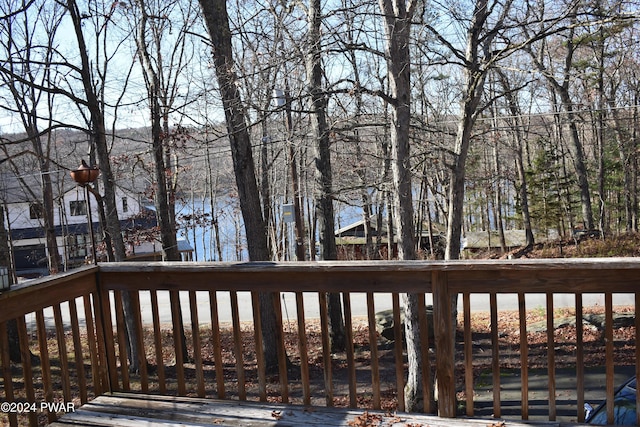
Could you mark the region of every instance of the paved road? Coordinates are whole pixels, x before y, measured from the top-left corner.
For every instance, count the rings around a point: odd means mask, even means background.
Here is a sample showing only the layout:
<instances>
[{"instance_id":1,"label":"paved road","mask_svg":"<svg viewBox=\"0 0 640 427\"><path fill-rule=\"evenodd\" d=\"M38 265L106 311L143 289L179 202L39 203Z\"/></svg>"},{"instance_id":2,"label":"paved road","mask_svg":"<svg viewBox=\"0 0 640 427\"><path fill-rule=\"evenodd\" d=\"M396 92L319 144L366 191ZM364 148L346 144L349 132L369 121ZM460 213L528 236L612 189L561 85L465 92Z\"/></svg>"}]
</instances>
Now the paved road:
<instances>
[{"instance_id":1,"label":"paved road","mask_svg":"<svg viewBox=\"0 0 640 427\"><path fill-rule=\"evenodd\" d=\"M296 302L294 293L287 292L281 294L283 317L284 322L296 319ZM219 321L223 323L231 323L231 306L229 292L218 292ZM238 296L240 321L252 321L252 309L250 293L239 291ZM171 314L169 292L161 291L158 296L160 323L171 324ZM197 292L199 322L204 324L211 323L208 293L204 292ZM304 293L305 315L307 319L319 318L319 308L317 294L311 293ZM351 294L352 313L354 317L367 317L366 294ZM498 294L498 310L518 310L517 295L513 294ZM471 295L471 311L489 311L489 295ZM546 308L546 296L542 294L526 294L526 309ZM375 312L392 308L392 299L390 294L376 294L374 298ZM554 298L554 308L571 307L575 304L575 296L571 294L556 294ZM143 322L151 324L151 301L148 293L144 292L141 295L141 310L143 314ZM584 294L583 299L583 306L604 305L604 296L600 294ZM616 294L614 298L614 305L628 305L633 304L633 294ZM181 292L181 304L185 321L190 319L188 293ZM48 325L52 325L53 314L51 310L44 310ZM31 327L35 322L35 314L27 316L27 322ZM78 313L83 315L82 299L77 299ZM64 319L68 319L68 310L65 303L62 310ZM428 294L426 304L431 304L431 298ZM458 307L462 310L461 298Z\"/></svg>"},{"instance_id":2,"label":"paved road","mask_svg":"<svg viewBox=\"0 0 640 427\"><path fill-rule=\"evenodd\" d=\"M296 319L296 302L294 293L287 292L281 294L283 315L285 322L288 315L289 319ZM354 317L367 317L366 294L351 294L351 309ZM231 322L230 298L228 292L218 292L219 317L221 322ZM304 293L305 318L319 318L319 308L317 294ZM250 294L241 291L238 295L240 319L250 321L252 317L252 308ZM498 310L518 310L517 294L499 294L498 299ZM198 293L198 317L201 322L210 322L208 295ZM158 295L161 318L161 322L171 322L168 292L162 292ZM489 311L489 295L473 295L471 299L471 311ZM375 312L392 308L392 299L391 294L378 294L374 295ZM530 294L525 297L527 309L546 307L546 296L542 294ZM554 307L573 307L575 303L575 296L571 294L559 294L554 296ZM604 296L597 294L583 296L583 306L604 305ZM628 305L633 303L633 296L629 294L615 295L614 304L619 305ZM143 313L148 313L148 319L151 319L151 310L150 301L143 296L141 307ZM188 296L183 293L181 301L186 318L188 318L189 312ZM427 295L426 304L431 304L431 297ZM459 310L462 311L462 303L460 298Z\"/></svg>"}]
</instances>

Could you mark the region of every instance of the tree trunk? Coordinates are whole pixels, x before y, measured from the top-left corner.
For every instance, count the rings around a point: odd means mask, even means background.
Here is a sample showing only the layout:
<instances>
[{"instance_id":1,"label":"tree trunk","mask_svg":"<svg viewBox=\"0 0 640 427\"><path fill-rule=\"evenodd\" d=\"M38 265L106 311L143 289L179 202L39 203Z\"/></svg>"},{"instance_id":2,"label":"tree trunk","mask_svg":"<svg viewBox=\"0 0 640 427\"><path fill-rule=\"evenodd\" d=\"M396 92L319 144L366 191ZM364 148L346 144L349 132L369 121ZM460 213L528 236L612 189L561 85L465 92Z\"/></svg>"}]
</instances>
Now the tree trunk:
<instances>
[{"instance_id":1,"label":"tree trunk","mask_svg":"<svg viewBox=\"0 0 640 427\"><path fill-rule=\"evenodd\" d=\"M532 247L535 243L531 222L528 199L527 180L523 162L523 156L522 149L519 145L516 150L516 165L519 181L520 179L520 189L519 187L521 209L526 239L525 247Z\"/></svg>"},{"instance_id":2,"label":"tree trunk","mask_svg":"<svg viewBox=\"0 0 640 427\"><path fill-rule=\"evenodd\" d=\"M181 261L181 256L178 248L175 224L175 205L172 188L170 188L167 178L167 172L169 168L170 156L167 152L165 140L168 135L168 123L165 119L163 131L163 116L160 103L161 89L158 74L153 65L146 42L147 28L147 12L144 0L136 0L140 11L136 38L137 51L145 78L150 110L152 146L152 152L154 163L154 170L155 186L154 199L156 210L156 217L160 230L163 255L163 261ZM173 313L177 316L179 328L175 333L180 334L180 343L183 355L188 356L188 350L181 305L177 304L178 313Z\"/></svg>"},{"instance_id":3,"label":"tree trunk","mask_svg":"<svg viewBox=\"0 0 640 427\"><path fill-rule=\"evenodd\" d=\"M380 0L380 7L383 15L387 40L387 63L392 103L391 129L392 173L393 174L395 223L399 239L398 244L398 257L402 260L411 260L416 259L415 231L413 215L413 206L409 135L410 131L411 105L410 46L411 23L416 3L412 2L395 9L392 0ZM420 344L418 302L419 295L413 294L403 294L405 321L405 331L409 372L407 383L404 390L404 405L399 405L399 410L418 411L424 409L422 378L422 348Z\"/></svg>"},{"instance_id":4,"label":"tree trunk","mask_svg":"<svg viewBox=\"0 0 640 427\"><path fill-rule=\"evenodd\" d=\"M14 278L9 247L9 239L8 232L5 226L5 221L4 206L0 205L0 266L9 268L9 285L14 284ZM10 360L15 363L21 363L21 356L19 338L16 319L12 319L6 323L9 347ZM32 360L36 356L32 355Z\"/></svg>"},{"instance_id":5,"label":"tree trunk","mask_svg":"<svg viewBox=\"0 0 640 427\"><path fill-rule=\"evenodd\" d=\"M107 232L113 245L115 261L125 261L126 253L118 214L115 191L116 187L114 177L111 168L109 148L107 142L104 116L100 101L94 89L90 63L83 33L82 17L75 0L68 0L67 7L72 20L78 46L78 51L82 65L80 71L86 99L87 108L90 114L92 135L100 168L104 191L103 199L105 204L107 213L106 222ZM136 331L131 300L129 293L123 292L123 302L126 322L130 362L130 369L134 371L138 369L138 353Z\"/></svg>"},{"instance_id":6,"label":"tree trunk","mask_svg":"<svg viewBox=\"0 0 640 427\"><path fill-rule=\"evenodd\" d=\"M308 10L308 22L309 26L308 37L309 50L306 56L306 62L308 89L311 99L311 121L315 143L314 157L316 186L315 197L316 214L318 222L318 231L320 242L320 259L325 260L337 260L337 254L333 202L332 177L329 132L326 116L326 95L322 89L323 68L321 62L321 41L320 37L321 17L321 0L310 0ZM340 293L329 293L327 299L331 345L331 352L345 351L346 346L346 338Z\"/></svg>"},{"instance_id":7,"label":"tree trunk","mask_svg":"<svg viewBox=\"0 0 640 427\"><path fill-rule=\"evenodd\" d=\"M502 200L501 193L502 189L501 182L501 177L500 162L497 145L493 147L494 156L495 178L495 184L494 188L495 194L495 215L496 227L498 231L502 253L506 252L506 244L502 212Z\"/></svg>"},{"instance_id":8,"label":"tree trunk","mask_svg":"<svg viewBox=\"0 0 640 427\"><path fill-rule=\"evenodd\" d=\"M595 225L593 217L590 192L586 166L584 160L585 159L584 150L580 139L576 122L576 116L573 110L573 105L568 90L564 88L560 88L560 95L563 105L568 117L568 123L573 151L573 161L579 186L583 222L583 226L588 230L594 229Z\"/></svg>"},{"instance_id":9,"label":"tree trunk","mask_svg":"<svg viewBox=\"0 0 640 427\"><path fill-rule=\"evenodd\" d=\"M262 261L270 259L267 242L267 231L262 214L260 197L256 180L255 169L250 138L246 124L243 104L237 84L237 78L234 69L231 34L225 0L199 0L212 45L215 70L224 109L240 203L246 234L249 257L251 261ZM283 331L278 331L273 305L274 298L280 298L270 293L260 293L260 307L265 361L269 370L278 367L277 347L278 337Z\"/></svg>"},{"instance_id":10,"label":"tree trunk","mask_svg":"<svg viewBox=\"0 0 640 427\"><path fill-rule=\"evenodd\" d=\"M604 74L605 64L605 41L604 28L600 26L595 42L597 45L597 52L596 56L598 61L597 74L597 92L596 119L594 124L597 141L598 156L597 157L598 170L597 175L598 186L599 214L599 227L601 232L601 236L604 238L608 232L607 219L605 181L605 108Z\"/></svg>"},{"instance_id":11,"label":"tree trunk","mask_svg":"<svg viewBox=\"0 0 640 427\"><path fill-rule=\"evenodd\" d=\"M154 163L154 175L156 187L154 192L157 220L160 230L164 261L180 261L180 255L177 245L176 231L174 225L175 215L170 202L170 192L167 180L167 167L165 159L165 145L164 140L168 133L162 129L162 115L160 101L161 89L158 74L151 59L146 40L147 32L147 14L145 2L141 0L137 0L137 4L140 10L136 39L137 51L145 78L150 110L152 145L152 151Z\"/></svg>"},{"instance_id":12,"label":"tree trunk","mask_svg":"<svg viewBox=\"0 0 640 427\"><path fill-rule=\"evenodd\" d=\"M268 236L275 234L273 231L274 225L272 222L271 195L271 187L269 181L269 172L270 168L269 163L269 152L270 138L268 135L268 131L266 117L262 116L259 119L262 125L262 131L260 163L260 183L262 202L262 210L264 217L264 221L268 230ZM276 242L268 238L267 241L269 251L272 252L277 246Z\"/></svg>"},{"instance_id":13,"label":"tree trunk","mask_svg":"<svg viewBox=\"0 0 640 427\"><path fill-rule=\"evenodd\" d=\"M633 172L634 158L635 152L632 146L634 138L630 137L624 132L612 100L609 105L613 119L615 124L614 129L615 138L617 143L618 151L623 170L623 193L625 216L625 231L630 232L635 231L634 210L633 195L635 191L634 187Z\"/></svg>"},{"instance_id":14,"label":"tree trunk","mask_svg":"<svg viewBox=\"0 0 640 427\"><path fill-rule=\"evenodd\" d=\"M471 131L473 124L473 119L469 112L469 107L465 105L463 112L463 116L459 125L456 138L454 161L451 173L448 201L449 201L448 214L447 241L445 256L447 260L459 259L460 255L460 247L463 215L464 197L464 190L466 167L466 163L470 142Z\"/></svg>"},{"instance_id":15,"label":"tree trunk","mask_svg":"<svg viewBox=\"0 0 640 427\"><path fill-rule=\"evenodd\" d=\"M49 271L53 274L58 273L61 262L61 258L58 249L55 227L54 214L55 205L54 207L52 182L50 177L49 158L42 153L42 148L40 139L36 131L32 138L33 146L34 150L38 156L40 166L42 190L43 202L43 225L45 229L46 242L48 257L48 263Z\"/></svg>"},{"instance_id":16,"label":"tree trunk","mask_svg":"<svg viewBox=\"0 0 640 427\"><path fill-rule=\"evenodd\" d=\"M577 120L570 94L569 87L571 79L571 68L573 65L573 57L575 50L575 46L573 42L574 32L574 27L571 27L564 43L566 50L563 73L563 78L561 82L556 79L554 74L550 73L539 59L529 50L536 66L543 74L553 89L560 97L560 101L566 113L571 143L573 151L573 161L579 187L582 212L582 218L583 226L587 229L594 229L594 222L591 204L590 193L586 167L584 161L585 157L583 147L579 135L577 125Z\"/></svg>"},{"instance_id":17,"label":"tree trunk","mask_svg":"<svg viewBox=\"0 0 640 427\"><path fill-rule=\"evenodd\" d=\"M520 118L522 115L513 93L506 75L502 71L498 70L499 80L505 94L508 109L515 123L513 127L514 131L516 162L517 175L520 182L519 194L523 226L525 230L526 242L525 246L528 248L532 247L535 243L532 227L529 206L529 199L527 185L527 179L524 165L523 152L524 138L521 130L523 127Z\"/></svg>"},{"instance_id":18,"label":"tree trunk","mask_svg":"<svg viewBox=\"0 0 640 427\"><path fill-rule=\"evenodd\" d=\"M473 16L467 34L465 57L463 98L461 108L461 115L457 128L454 149L454 156L449 185L448 206L447 244L445 252L445 260L459 259L462 228L465 186L466 163L471 141L471 137L486 78L486 70L480 64L481 43L480 38L483 27L490 12L487 7L488 0L479 0L475 3ZM457 324L457 306L458 294L452 294L450 300L450 307L453 329L451 333L455 336ZM484 39L484 49L488 49L491 41L491 36ZM450 349L451 353L455 354L454 349ZM447 399L456 397L450 395Z\"/></svg>"}]
</instances>

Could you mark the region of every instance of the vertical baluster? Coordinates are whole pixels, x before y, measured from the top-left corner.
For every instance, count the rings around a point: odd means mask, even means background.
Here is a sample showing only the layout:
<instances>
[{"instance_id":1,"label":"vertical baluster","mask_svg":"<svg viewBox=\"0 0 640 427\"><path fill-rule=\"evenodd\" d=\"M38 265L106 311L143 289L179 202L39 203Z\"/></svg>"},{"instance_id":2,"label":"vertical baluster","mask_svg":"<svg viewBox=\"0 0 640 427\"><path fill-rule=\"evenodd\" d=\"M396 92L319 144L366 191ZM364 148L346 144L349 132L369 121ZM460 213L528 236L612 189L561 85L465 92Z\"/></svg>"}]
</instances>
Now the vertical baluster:
<instances>
[{"instance_id":1,"label":"vertical baluster","mask_svg":"<svg viewBox=\"0 0 640 427\"><path fill-rule=\"evenodd\" d=\"M174 344L176 360L175 364L177 377L178 391L178 395L182 396L186 396L186 388L184 368L184 362L186 355L184 353L182 336L183 332L182 327L183 323L180 317L181 312L179 291L170 290L170 301L172 317L173 333Z\"/></svg>"},{"instance_id":2,"label":"vertical baluster","mask_svg":"<svg viewBox=\"0 0 640 427\"><path fill-rule=\"evenodd\" d=\"M425 413L431 413L433 410L432 404L434 399L432 395L431 380L430 347L430 331L433 326L428 319L425 303L425 294L419 294L418 299L418 312L420 327L420 340L422 344L421 358L422 360L422 373L423 400L424 404L423 409Z\"/></svg>"},{"instance_id":3,"label":"vertical baluster","mask_svg":"<svg viewBox=\"0 0 640 427\"><path fill-rule=\"evenodd\" d=\"M288 403L288 388L287 361L286 349L285 347L281 304L279 292L273 292L272 294L274 311L276 320L276 329L277 349L278 356L279 378L282 402L284 403Z\"/></svg>"},{"instance_id":4,"label":"vertical baluster","mask_svg":"<svg viewBox=\"0 0 640 427\"><path fill-rule=\"evenodd\" d=\"M235 291L230 291L230 298L233 328L234 342L234 347L236 362L236 370L238 386L238 395L240 400L246 400L246 393L245 374L243 356L243 351L242 332L240 327L238 303L237 292Z\"/></svg>"},{"instance_id":5,"label":"vertical baluster","mask_svg":"<svg viewBox=\"0 0 640 427\"><path fill-rule=\"evenodd\" d=\"M466 405L466 412L467 416L474 416L473 381L473 348L471 328L470 299L470 294L466 291L463 295L464 348L465 362L465 383Z\"/></svg>"},{"instance_id":6,"label":"vertical baluster","mask_svg":"<svg viewBox=\"0 0 640 427\"><path fill-rule=\"evenodd\" d=\"M398 293L393 293L392 296L393 316L394 344L395 367L396 373L397 404L399 411L405 411L404 392L404 359L402 341L403 326L401 320L401 311L399 295Z\"/></svg>"},{"instance_id":7,"label":"vertical baluster","mask_svg":"<svg viewBox=\"0 0 640 427\"><path fill-rule=\"evenodd\" d=\"M519 292L518 296L519 318L520 342L520 354L521 376L521 397L522 417L523 421L529 419L528 380L528 339L526 317L526 305L525 294Z\"/></svg>"},{"instance_id":8,"label":"vertical baluster","mask_svg":"<svg viewBox=\"0 0 640 427\"><path fill-rule=\"evenodd\" d=\"M53 402L53 394L52 381L48 345L47 333L43 311L39 309L36 313L36 319L37 333L39 345L41 370L42 376L44 399L47 402ZM47 411L47 418L49 423L52 423L58 419L54 411Z\"/></svg>"},{"instance_id":9,"label":"vertical baluster","mask_svg":"<svg viewBox=\"0 0 640 427\"><path fill-rule=\"evenodd\" d=\"M374 293L368 291L367 296L367 307L368 325L370 354L371 372L372 392L372 403L373 409L380 409L381 407L380 378L378 356L378 348L375 315Z\"/></svg>"},{"instance_id":10,"label":"vertical baluster","mask_svg":"<svg viewBox=\"0 0 640 427\"><path fill-rule=\"evenodd\" d=\"M78 381L78 388L79 388L81 404L86 403L88 399L87 394L87 385L84 366L84 360L80 336L80 332L78 320L77 308L75 299L71 299L68 303L69 307L70 320L72 329L72 335L74 350L75 363Z\"/></svg>"},{"instance_id":11,"label":"vertical baluster","mask_svg":"<svg viewBox=\"0 0 640 427\"><path fill-rule=\"evenodd\" d=\"M1 357L5 397L6 401L10 403L15 401L13 390L13 381L11 371L11 366L9 344L6 322L0 322L0 357ZM18 425L16 413L12 412L8 414L9 422L11 427L17 427Z\"/></svg>"},{"instance_id":12,"label":"vertical baluster","mask_svg":"<svg viewBox=\"0 0 640 427\"><path fill-rule=\"evenodd\" d=\"M120 390L119 381L116 364L115 342L113 332L113 320L111 314L111 310L110 295L109 291L99 291L98 296L102 310L97 310L96 314L100 317L99 322L102 327L98 328L99 333L97 338L99 347L104 342L108 379L108 390L112 392Z\"/></svg>"},{"instance_id":13,"label":"vertical baluster","mask_svg":"<svg viewBox=\"0 0 640 427\"><path fill-rule=\"evenodd\" d=\"M13 394L13 378L11 374L11 356L9 352L9 336L7 332L7 322L0 322L0 356L2 359L2 378L4 381L4 396L7 402L11 403L15 401ZM8 414L9 420L9 425L12 427L17 427L18 423L18 418L15 412L11 412Z\"/></svg>"},{"instance_id":14,"label":"vertical baluster","mask_svg":"<svg viewBox=\"0 0 640 427\"><path fill-rule=\"evenodd\" d=\"M155 354L156 360L156 368L159 386L159 390L161 394L166 394L167 390L166 386L165 373L163 354L162 332L159 317L159 313L157 291L151 289L150 294L154 339Z\"/></svg>"},{"instance_id":15,"label":"vertical baluster","mask_svg":"<svg viewBox=\"0 0 640 427\"><path fill-rule=\"evenodd\" d=\"M296 292L296 314L298 322L298 351L300 354L300 376L302 383L302 403L305 405L311 405L311 384L309 380L309 363L307 337L306 322L304 314L304 297L302 292Z\"/></svg>"},{"instance_id":16,"label":"vertical baluster","mask_svg":"<svg viewBox=\"0 0 640 427\"><path fill-rule=\"evenodd\" d=\"M28 335L24 316L21 316L16 319L18 332L20 350L23 369L23 377L27 401L27 402L35 404L35 392L33 382L33 376L31 358L31 354L29 346L29 335ZM30 426L34 427L38 427L37 411L28 411L28 417ZM72 400L69 396L68 400L65 395L65 399L68 403Z\"/></svg>"},{"instance_id":17,"label":"vertical baluster","mask_svg":"<svg viewBox=\"0 0 640 427\"><path fill-rule=\"evenodd\" d=\"M193 349L195 365L195 371L197 387L197 393L198 397L205 397L205 390L203 366L201 341L200 336L200 330L197 310L196 293L195 291L189 291L190 310L191 318L193 342Z\"/></svg>"},{"instance_id":18,"label":"vertical baluster","mask_svg":"<svg viewBox=\"0 0 640 427\"><path fill-rule=\"evenodd\" d=\"M500 376L499 341L498 325L497 300L496 293L490 293L490 316L491 320L492 354L492 370L493 410L493 417L501 417Z\"/></svg>"},{"instance_id":19,"label":"vertical baluster","mask_svg":"<svg viewBox=\"0 0 640 427\"><path fill-rule=\"evenodd\" d=\"M304 298L302 292L296 292L296 305L297 317L298 339L298 345L300 356L301 379L303 391L303 405L311 405L311 398L308 361L308 349L304 310Z\"/></svg>"},{"instance_id":20,"label":"vertical baluster","mask_svg":"<svg viewBox=\"0 0 640 427\"><path fill-rule=\"evenodd\" d=\"M114 295L117 332L117 336L119 359L121 368L121 372L123 384L123 388L126 392L130 390L130 383L128 357L128 351L126 333L126 329L124 317L124 311L122 297L122 293L119 291L114 291Z\"/></svg>"},{"instance_id":21,"label":"vertical baluster","mask_svg":"<svg viewBox=\"0 0 640 427\"><path fill-rule=\"evenodd\" d=\"M264 356L263 345L262 326L260 306L260 297L258 292L251 292L254 326L254 337L256 356L259 390L259 400L266 403L267 397L266 374L266 364Z\"/></svg>"},{"instance_id":22,"label":"vertical baluster","mask_svg":"<svg viewBox=\"0 0 640 427\"><path fill-rule=\"evenodd\" d=\"M102 394L103 389L101 384L99 355L96 340L96 335L92 309L92 304L90 295L83 295L83 302L85 317L85 322L87 334L88 351L90 356L91 364L93 391L95 396Z\"/></svg>"},{"instance_id":23,"label":"vertical baluster","mask_svg":"<svg viewBox=\"0 0 640 427\"><path fill-rule=\"evenodd\" d=\"M131 308L133 312L133 321L135 328L135 339L137 340L139 372L140 376L141 390L147 393L149 389L146 352L144 341L144 332L142 322L139 291L130 291L129 293L131 301Z\"/></svg>"},{"instance_id":24,"label":"vertical baluster","mask_svg":"<svg viewBox=\"0 0 640 427\"><path fill-rule=\"evenodd\" d=\"M323 352L323 367L325 390L326 405L329 407L333 407L333 386L332 375L331 352L331 347L328 324L328 315L327 294L324 292L320 292L319 295L320 314L321 318L321 336Z\"/></svg>"},{"instance_id":25,"label":"vertical baluster","mask_svg":"<svg viewBox=\"0 0 640 427\"><path fill-rule=\"evenodd\" d=\"M635 355L636 365L635 363L636 378L640 378L640 363L636 363L640 358L640 316L637 315L640 311L640 292L636 290L635 295L635 337ZM636 386L636 408L640 408L640 388ZM640 411L636 410L636 425L640 425Z\"/></svg>"},{"instance_id":26,"label":"vertical baluster","mask_svg":"<svg viewBox=\"0 0 640 427\"><path fill-rule=\"evenodd\" d=\"M342 294L345 325L346 350L349 390L349 405L352 409L357 407L357 395L356 378L355 359L353 339L353 330L350 295L347 291Z\"/></svg>"},{"instance_id":27,"label":"vertical baluster","mask_svg":"<svg viewBox=\"0 0 640 427\"><path fill-rule=\"evenodd\" d=\"M575 298L576 328L576 379L577 401L577 418L578 422L584 422L585 418L584 403L585 405L584 389L585 385L584 378L584 354L583 331L583 303L582 294L576 293Z\"/></svg>"},{"instance_id":28,"label":"vertical baluster","mask_svg":"<svg viewBox=\"0 0 640 427\"><path fill-rule=\"evenodd\" d=\"M549 417L549 421L555 421L556 417L556 391L555 368L555 339L554 334L555 330L554 321L554 310L553 293L547 293L546 297L547 313L547 351L548 367Z\"/></svg>"},{"instance_id":29,"label":"vertical baluster","mask_svg":"<svg viewBox=\"0 0 640 427\"><path fill-rule=\"evenodd\" d=\"M443 417L452 418L456 416L457 403L456 398L454 356L455 358L455 334L452 309L452 297L449 291L447 273L440 271L431 271L434 306L434 325L437 368L438 405L439 415Z\"/></svg>"},{"instance_id":30,"label":"vertical baluster","mask_svg":"<svg viewBox=\"0 0 640 427\"><path fill-rule=\"evenodd\" d=\"M70 402L71 400L70 375L68 363L68 359L66 342L60 304L55 304L53 307L56 332L59 354L62 389L65 402Z\"/></svg>"},{"instance_id":31,"label":"vertical baluster","mask_svg":"<svg viewBox=\"0 0 640 427\"><path fill-rule=\"evenodd\" d=\"M614 421L614 386L614 358L613 335L613 315L612 292L605 292L605 342L606 364L606 398L607 424L613 425Z\"/></svg>"},{"instance_id":32,"label":"vertical baluster","mask_svg":"<svg viewBox=\"0 0 640 427\"><path fill-rule=\"evenodd\" d=\"M212 341L214 352L214 358L216 377L217 393L217 397L221 399L225 398L224 371L224 367L222 359L221 347L220 330L218 310L216 291L210 291L209 296L212 331Z\"/></svg>"}]
</instances>

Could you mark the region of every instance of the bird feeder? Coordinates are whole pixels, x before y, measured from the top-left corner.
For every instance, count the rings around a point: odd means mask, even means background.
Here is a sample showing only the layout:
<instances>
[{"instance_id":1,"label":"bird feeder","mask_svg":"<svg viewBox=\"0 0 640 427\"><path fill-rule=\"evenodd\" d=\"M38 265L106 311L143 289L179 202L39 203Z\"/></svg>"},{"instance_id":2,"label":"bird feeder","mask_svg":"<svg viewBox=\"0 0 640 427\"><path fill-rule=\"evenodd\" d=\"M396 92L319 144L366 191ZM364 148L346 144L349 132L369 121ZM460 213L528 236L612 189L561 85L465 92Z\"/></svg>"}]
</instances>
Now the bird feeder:
<instances>
[{"instance_id":1,"label":"bird feeder","mask_svg":"<svg viewBox=\"0 0 640 427\"><path fill-rule=\"evenodd\" d=\"M86 164L83 159L80 166L75 170L71 170L70 174L73 180L77 183L83 186L96 180L99 174L99 170L97 166L91 167Z\"/></svg>"}]
</instances>

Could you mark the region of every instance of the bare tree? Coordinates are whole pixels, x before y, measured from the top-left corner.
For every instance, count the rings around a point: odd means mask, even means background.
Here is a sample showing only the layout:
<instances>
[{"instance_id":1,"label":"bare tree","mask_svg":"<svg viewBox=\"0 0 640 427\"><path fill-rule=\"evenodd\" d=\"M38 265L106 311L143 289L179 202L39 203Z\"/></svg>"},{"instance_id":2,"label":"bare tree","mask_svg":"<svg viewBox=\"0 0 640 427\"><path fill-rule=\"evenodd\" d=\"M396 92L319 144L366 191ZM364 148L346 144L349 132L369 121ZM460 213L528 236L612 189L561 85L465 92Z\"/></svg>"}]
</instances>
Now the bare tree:
<instances>
[{"instance_id":1,"label":"bare tree","mask_svg":"<svg viewBox=\"0 0 640 427\"><path fill-rule=\"evenodd\" d=\"M239 92L237 75L234 70L234 59L232 51L232 40L226 4L225 0L199 0L211 42L215 71L224 108L238 192L247 241L249 257L253 261L264 261L270 259L267 242L267 232L261 208L261 202L257 183L250 136L247 127L243 103ZM276 334L281 333L277 328L273 304L278 295L271 293L261 293L260 298L260 307L265 361L268 368L272 369L278 365L278 354Z\"/></svg>"},{"instance_id":2,"label":"bare tree","mask_svg":"<svg viewBox=\"0 0 640 427\"><path fill-rule=\"evenodd\" d=\"M112 172L105 120L104 103L101 99L94 83L94 75L84 34L83 16L75 0L68 0L66 5L72 24L78 47L77 53L81 64L77 69L80 75L85 99L75 97L76 101L89 112L92 139L99 164L104 192L103 199L106 209L106 225L109 238L113 245L115 261L125 261L126 254L120 222L117 214L115 177ZM129 364L131 370L135 371L139 369L139 352L131 296L126 291L123 296L126 324L127 328Z\"/></svg>"},{"instance_id":3,"label":"bare tree","mask_svg":"<svg viewBox=\"0 0 640 427\"><path fill-rule=\"evenodd\" d=\"M390 0L380 0L380 6L384 21L387 40L386 52L392 110L391 129L392 170L393 174L395 223L399 236L398 246L399 258L403 260L416 259L415 229L413 215L413 204L410 156L411 82L410 71L411 67L410 50L411 23L416 9L417 1L397 2ZM419 327L418 295L404 295L405 328L409 369L409 376L404 392L404 402L399 399L401 411L405 409L403 402L406 406L406 410L413 411L422 409L422 362Z\"/></svg>"},{"instance_id":4,"label":"bare tree","mask_svg":"<svg viewBox=\"0 0 640 427\"><path fill-rule=\"evenodd\" d=\"M154 164L155 187L154 196L163 249L166 260L177 261L181 259L177 244L175 217L175 183L177 179L177 173L171 170L171 154L169 120L170 115L173 110L179 86L178 82L184 71L187 52L187 35L194 19L193 15L198 13L189 7L185 10L179 10L174 17L174 9L180 9L180 2L172 1L154 5L152 10L145 0L136 0L137 10L136 43L137 53L143 73L150 108L152 149ZM170 32L175 39L170 45L166 39ZM166 59L163 49L169 45L170 50Z\"/></svg>"},{"instance_id":5,"label":"bare tree","mask_svg":"<svg viewBox=\"0 0 640 427\"><path fill-rule=\"evenodd\" d=\"M332 177L329 129L327 121L327 96L322 87L323 74L321 42L321 0L310 0L308 8L308 44L309 48L306 58L308 89L310 96L310 118L314 136L315 189L315 198L316 214L319 225L318 230L321 248L320 257L324 260L337 260L337 251L334 231L335 227L334 218ZM332 352L343 351L346 346L346 339L340 294L330 293L327 297Z\"/></svg>"},{"instance_id":6,"label":"bare tree","mask_svg":"<svg viewBox=\"0 0 640 427\"><path fill-rule=\"evenodd\" d=\"M525 162L523 153L524 149L524 136L522 118L522 114L515 95L506 73L501 70L497 70L498 79L504 93L508 111L511 117L507 120L511 125L513 137L513 150L515 153L515 159L518 178L520 182L519 190L520 204L523 222L526 238L525 246L527 249L532 248L535 242L531 221L529 206L529 200L527 178L525 171Z\"/></svg>"},{"instance_id":7,"label":"bare tree","mask_svg":"<svg viewBox=\"0 0 640 427\"><path fill-rule=\"evenodd\" d=\"M13 103L3 107L19 117L33 150L27 153L35 156L40 174L41 190L39 196L31 183L26 183L21 179L25 193L29 194L34 202L41 198L41 208L36 208L36 212L40 214L46 242L48 269L53 274L57 273L61 263L56 237L54 219L54 199L51 175L50 143L52 134L42 133L43 128L49 128L52 124L53 100L55 95L39 89L49 85L52 77L52 62L55 55L55 38L63 15L60 7L54 6L49 13L40 13L47 5L34 2L32 6L14 14L9 18L1 20L0 33L3 34L1 45L6 56L3 62L6 68L5 72L0 72L0 77L6 89L10 92ZM17 177L21 177L13 158L9 158L9 162L14 168Z\"/></svg>"},{"instance_id":8,"label":"bare tree","mask_svg":"<svg viewBox=\"0 0 640 427\"><path fill-rule=\"evenodd\" d=\"M543 75L549 84L558 95L566 114L573 154L573 161L578 181L582 211L583 226L587 229L591 229L595 227L591 203L591 198L583 145L579 133L577 123L579 119L570 93L573 65L573 59L576 48L576 42L575 35L579 2L572 1L565 6L570 14L570 24L565 34L562 38L562 43L565 47L564 56L561 60L563 64L559 74L557 69L547 62L544 58L549 58L547 48L550 42L547 38L541 39L540 46L537 51L533 45L527 45L526 49L529 53L537 70Z\"/></svg>"},{"instance_id":9,"label":"bare tree","mask_svg":"<svg viewBox=\"0 0 640 427\"><path fill-rule=\"evenodd\" d=\"M7 267L9 274L9 285L15 284L14 283L15 272L12 267L11 258L9 247L9 240L8 231L5 225L5 213L4 206L0 204L0 266ZM7 322L7 333L9 345L9 352L10 360L15 363L21 363L21 355L19 337L16 319L14 319ZM32 359L35 355L31 355Z\"/></svg>"}]
</instances>

